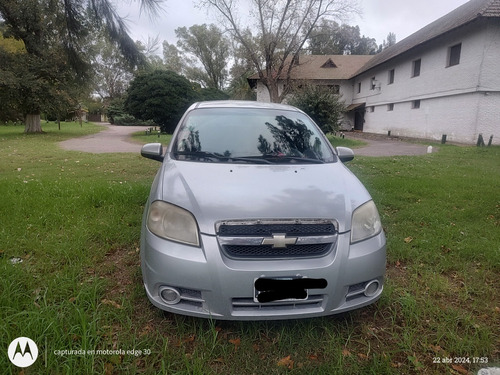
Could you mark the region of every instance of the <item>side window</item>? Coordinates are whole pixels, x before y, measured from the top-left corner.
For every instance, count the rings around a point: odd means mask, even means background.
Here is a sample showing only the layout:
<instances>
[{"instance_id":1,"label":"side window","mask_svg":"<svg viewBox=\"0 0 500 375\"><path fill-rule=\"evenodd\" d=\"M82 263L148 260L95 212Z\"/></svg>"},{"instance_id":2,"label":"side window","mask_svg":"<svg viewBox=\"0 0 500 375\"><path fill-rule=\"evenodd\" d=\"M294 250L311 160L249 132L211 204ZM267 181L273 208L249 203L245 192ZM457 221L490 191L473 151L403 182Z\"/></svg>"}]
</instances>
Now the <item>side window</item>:
<instances>
[{"instance_id":1,"label":"side window","mask_svg":"<svg viewBox=\"0 0 500 375\"><path fill-rule=\"evenodd\" d=\"M460 63L461 49L461 43L459 43L449 48L448 53L448 58L447 65L448 67L452 66L457 65Z\"/></svg>"},{"instance_id":2,"label":"side window","mask_svg":"<svg viewBox=\"0 0 500 375\"><path fill-rule=\"evenodd\" d=\"M390 71L389 69L388 76L388 84L392 84L394 83L395 75L395 69L391 69Z\"/></svg>"},{"instance_id":3,"label":"side window","mask_svg":"<svg viewBox=\"0 0 500 375\"><path fill-rule=\"evenodd\" d=\"M412 73L411 77L416 77L420 76L421 64L421 59L417 59L412 62Z\"/></svg>"}]
</instances>

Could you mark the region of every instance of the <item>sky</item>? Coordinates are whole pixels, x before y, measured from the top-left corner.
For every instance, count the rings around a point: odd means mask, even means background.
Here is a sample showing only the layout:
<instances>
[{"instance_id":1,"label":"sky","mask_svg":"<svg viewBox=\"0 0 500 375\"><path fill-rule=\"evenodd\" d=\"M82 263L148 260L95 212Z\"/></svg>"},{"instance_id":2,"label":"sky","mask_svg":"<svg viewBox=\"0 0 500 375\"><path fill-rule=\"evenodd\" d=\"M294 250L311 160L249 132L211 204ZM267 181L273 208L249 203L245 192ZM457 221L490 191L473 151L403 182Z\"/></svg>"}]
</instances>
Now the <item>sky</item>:
<instances>
[{"instance_id":1,"label":"sky","mask_svg":"<svg viewBox=\"0 0 500 375\"><path fill-rule=\"evenodd\" d=\"M357 16L351 18L347 23L351 25L359 25L361 34L376 39L377 44L381 44L386 38L390 31L396 34L396 40L400 41L423 27L467 2L469 0L422 0L416 1L392 0L357 0L363 13L361 17ZM217 19L213 12L209 12L196 6L194 0L165 0L163 7L164 9L158 17L152 19L145 13L140 14L139 0L114 0L120 15L126 18L133 39L147 44L148 38L159 38L160 43L165 40L172 44L176 43L175 29L179 27L189 27L196 24L211 23L217 24Z\"/></svg>"}]
</instances>

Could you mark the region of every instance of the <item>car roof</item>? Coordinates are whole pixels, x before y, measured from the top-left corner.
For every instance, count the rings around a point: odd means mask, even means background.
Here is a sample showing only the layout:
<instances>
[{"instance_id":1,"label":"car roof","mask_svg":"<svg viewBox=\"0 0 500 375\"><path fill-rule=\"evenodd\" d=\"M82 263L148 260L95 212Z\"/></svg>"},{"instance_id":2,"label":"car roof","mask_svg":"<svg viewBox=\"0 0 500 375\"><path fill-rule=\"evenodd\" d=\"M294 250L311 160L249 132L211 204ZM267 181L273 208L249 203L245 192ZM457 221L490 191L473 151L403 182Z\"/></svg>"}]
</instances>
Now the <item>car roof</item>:
<instances>
[{"instance_id":1,"label":"car roof","mask_svg":"<svg viewBox=\"0 0 500 375\"><path fill-rule=\"evenodd\" d=\"M234 100L219 100L217 101L207 101L194 103L189 109L190 110L200 108L238 108L261 109L274 109L291 111L302 112L302 111L292 106L284 104L261 102L254 101Z\"/></svg>"}]
</instances>

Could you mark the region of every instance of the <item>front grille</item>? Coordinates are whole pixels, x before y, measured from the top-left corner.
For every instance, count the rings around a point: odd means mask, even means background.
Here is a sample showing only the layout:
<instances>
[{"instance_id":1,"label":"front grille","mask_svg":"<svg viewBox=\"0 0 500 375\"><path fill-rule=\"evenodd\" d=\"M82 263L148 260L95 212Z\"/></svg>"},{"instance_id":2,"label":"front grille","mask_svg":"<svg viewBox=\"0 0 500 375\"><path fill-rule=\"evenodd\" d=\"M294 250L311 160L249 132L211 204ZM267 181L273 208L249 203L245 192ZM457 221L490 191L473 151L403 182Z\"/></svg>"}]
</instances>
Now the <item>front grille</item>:
<instances>
[{"instance_id":1,"label":"front grille","mask_svg":"<svg viewBox=\"0 0 500 375\"><path fill-rule=\"evenodd\" d=\"M229 245L223 246L223 250L228 256L235 257L250 257L254 258L267 257L274 257L278 258L283 257L314 257L326 254L329 250L331 244L311 244L307 245L289 245L285 248L274 248L270 245L250 246L252 245Z\"/></svg>"},{"instance_id":2,"label":"front grille","mask_svg":"<svg viewBox=\"0 0 500 375\"><path fill-rule=\"evenodd\" d=\"M234 224L221 224L217 233L221 236L270 236L274 233L284 233L289 236L296 235L304 235L308 236L315 235L320 235L335 234L336 230L333 223L329 222L330 223L318 224L302 224L294 223L288 224L284 223L276 224L262 224L258 223L246 225Z\"/></svg>"},{"instance_id":3,"label":"front grille","mask_svg":"<svg viewBox=\"0 0 500 375\"><path fill-rule=\"evenodd\" d=\"M337 235L336 224L333 220L313 219L306 219L302 220L264 220L230 221L221 222L216 225L217 236L222 252L230 258L253 259L269 259L292 258L321 257L329 253L336 241ZM291 240L285 246L277 238Z\"/></svg>"}]
</instances>

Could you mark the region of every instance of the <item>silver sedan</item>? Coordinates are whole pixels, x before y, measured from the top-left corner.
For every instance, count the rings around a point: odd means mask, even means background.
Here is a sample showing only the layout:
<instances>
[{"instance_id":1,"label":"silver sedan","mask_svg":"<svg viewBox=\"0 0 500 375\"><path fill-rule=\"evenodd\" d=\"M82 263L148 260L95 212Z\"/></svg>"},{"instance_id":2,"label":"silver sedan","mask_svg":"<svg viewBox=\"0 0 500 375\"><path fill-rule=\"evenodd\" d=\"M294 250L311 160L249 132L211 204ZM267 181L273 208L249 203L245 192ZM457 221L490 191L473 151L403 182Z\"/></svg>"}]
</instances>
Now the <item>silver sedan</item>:
<instances>
[{"instance_id":1,"label":"silver sedan","mask_svg":"<svg viewBox=\"0 0 500 375\"><path fill-rule=\"evenodd\" d=\"M319 128L305 113L291 106L252 102L219 101L196 103L189 108L179 122L168 149L164 153L161 144L146 144L142 150L142 156L163 162L154 180L144 213L141 236L141 267L146 294L153 305L172 313L226 320L261 320L315 317L349 311L375 302L382 294L386 260L386 240L375 204L362 184L343 164L354 157L350 149L341 147L333 148Z\"/></svg>"}]
</instances>

